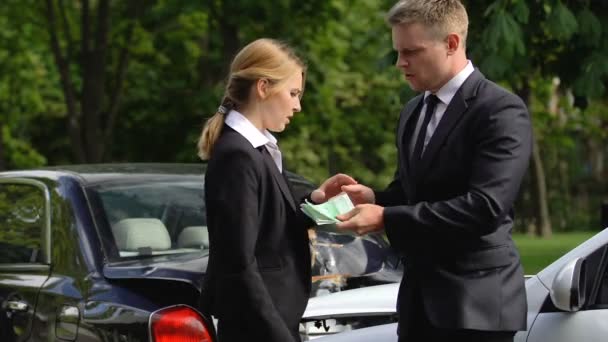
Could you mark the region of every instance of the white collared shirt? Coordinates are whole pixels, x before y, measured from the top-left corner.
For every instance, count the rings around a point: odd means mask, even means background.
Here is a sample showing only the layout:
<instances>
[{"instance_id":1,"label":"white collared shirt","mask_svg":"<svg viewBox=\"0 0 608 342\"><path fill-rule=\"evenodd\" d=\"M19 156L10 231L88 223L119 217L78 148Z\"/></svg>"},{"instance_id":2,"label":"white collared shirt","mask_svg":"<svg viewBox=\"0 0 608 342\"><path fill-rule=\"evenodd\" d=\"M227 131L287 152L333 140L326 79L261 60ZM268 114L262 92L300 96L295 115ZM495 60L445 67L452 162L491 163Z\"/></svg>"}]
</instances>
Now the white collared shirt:
<instances>
[{"instance_id":1,"label":"white collared shirt","mask_svg":"<svg viewBox=\"0 0 608 342\"><path fill-rule=\"evenodd\" d=\"M474 72L474 67L470 59L464 69L457 74L434 94L440 99L437 104L433 115L428 124L424 141L422 152L424 151L446 110L449 104L456 93L469 76ZM424 96L423 106L421 110L422 115L419 116L415 131L414 138L410 144L410 151L413 151L413 145L417 139L424 118L424 114L426 110L426 98L432 93L429 91L425 91Z\"/></svg>"},{"instance_id":2,"label":"white collared shirt","mask_svg":"<svg viewBox=\"0 0 608 342\"><path fill-rule=\"evenodd\" d=\"M231 110L228 114L225 120L225 123L244 137L251 143L254 148L257 148L261 146L265 146L280 172L282 172L282 156L275 137L265 129L263 133L255 127L244 115L235 110Z\"/></svg>"}]
</instances>

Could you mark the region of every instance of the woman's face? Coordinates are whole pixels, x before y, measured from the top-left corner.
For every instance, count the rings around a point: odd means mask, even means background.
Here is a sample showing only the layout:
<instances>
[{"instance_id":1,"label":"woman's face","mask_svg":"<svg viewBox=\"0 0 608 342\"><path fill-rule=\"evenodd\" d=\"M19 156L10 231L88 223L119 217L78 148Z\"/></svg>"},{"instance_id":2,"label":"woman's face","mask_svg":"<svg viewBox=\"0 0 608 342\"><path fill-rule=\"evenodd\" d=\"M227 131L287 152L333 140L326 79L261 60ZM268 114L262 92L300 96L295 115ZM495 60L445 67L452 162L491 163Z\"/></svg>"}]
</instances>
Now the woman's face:
<instances>
[{"instance_id":1,"label":"woman's face","mask_svg":"<svg viewBox=\"0 0 608 342\"><path fill-rule=\"evenodd\" d=\"M302 69L295 72L288 80L285 86L281 88L278 92L271 95L262 102L262 124L265 129L274 132L282 132L289 123L294 114L301 111L300 98L302 91L303 82Z\"/></svg>"}]
</instances>

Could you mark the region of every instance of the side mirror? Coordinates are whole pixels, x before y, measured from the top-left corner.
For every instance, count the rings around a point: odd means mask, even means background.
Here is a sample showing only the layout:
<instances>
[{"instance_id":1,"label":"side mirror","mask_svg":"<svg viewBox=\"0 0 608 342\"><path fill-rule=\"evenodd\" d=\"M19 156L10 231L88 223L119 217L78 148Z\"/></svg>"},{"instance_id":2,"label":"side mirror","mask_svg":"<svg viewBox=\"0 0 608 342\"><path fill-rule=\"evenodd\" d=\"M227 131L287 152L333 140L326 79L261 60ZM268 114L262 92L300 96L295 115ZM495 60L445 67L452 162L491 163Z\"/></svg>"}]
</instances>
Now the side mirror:
<instances>
[{"instance_id":1,"label":"side mirror","mask_svg":"<svg viewBox=\"0 0 608 342\"><path fill-rule=\"evenodd\" d=\"M586 273L585 260L582 258L576 258L565 265L559 270L554 280L550 290L551 299L554 305L559 309L565 311L574 312L581 309L586 299Z\"/></svg>"}]
</instances>

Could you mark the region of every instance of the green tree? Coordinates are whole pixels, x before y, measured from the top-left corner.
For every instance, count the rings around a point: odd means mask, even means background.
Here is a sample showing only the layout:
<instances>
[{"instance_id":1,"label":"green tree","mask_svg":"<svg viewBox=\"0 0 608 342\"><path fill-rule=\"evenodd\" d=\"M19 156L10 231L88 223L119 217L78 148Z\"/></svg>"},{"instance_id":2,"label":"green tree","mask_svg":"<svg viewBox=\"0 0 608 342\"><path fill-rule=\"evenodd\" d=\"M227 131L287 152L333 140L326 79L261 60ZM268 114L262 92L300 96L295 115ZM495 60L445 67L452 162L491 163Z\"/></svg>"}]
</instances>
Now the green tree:
<instances>
[{"instance_id":1,"label":"green tree","mask_svg":"<svg viewBox=\"0 0 608 342\"><path fill-rule=\"evenodd\" d=\"M557 131L548 131L539 126L539 111L534 110L534 101L544 101L533 85L538 80L549 82L556 76L561 82L561 87L572 90L574 95L580 98L592 98L603 94L608 68L603 58L608 50L608 34L600 23L606 21L607 8L604 3L591 1L565 2L558 0L531 2L520 0L494 0L492 1L470 2L469 10L472 26L469 42L471 53L474 59L491 78L504 81L523 99L531 110L535 129L535 139L532 163L534 174L538 212L536 216L540 228L539 235L550 236L552 229L547 193L547 179L541 151L545 147L544 140Z\"/></svg>"},{"instance_id":2,"label":"green tree","mask_svg":"<svg viewBox=\"0 0 608 342\"><path fill-rule=\"evenodd\" d=\"M279 138L288 168L318 182L334 172L346 172L375 187L384 187L392 177L396 163L395 128L402 105L413 95L393 65L395 58L391 45L390 30L382 18L395 0L326 0L261 2L253 0L160 0L130 1L2 0L0 10L0 168L28 167L43 164L108 161L197 161L195 145L203 121L215 111L221 98L228 65L238 48L258 37L278 38L294 46L309 63L303 110ZM600 98L605 92L608 68L605 56L608 51L608 5L598 1L545 0L532 2L521 0L466 0L471 24L468 41L469 57L488 77L512 89L525 100L532 114L536 138L534 159L519 202L522 226L531 222L548 236L554 220L556 229L589 224L595 201L606 185L606 102Z\"/></svg>"},{"instance_id":3,"label":"green tree","mask_svg":"<svg viewBox=\"0 0 608 342\"><path fill-rule=\"evenodd\" d=\"M333 1L335 17L328 20L322 28L310 34L301 42L310 64L306 93L304 97L303 113L296 116L293 126L285 134L284 145L288 164L294 164L300 172L317 181L337 172L345 172L351 174L363 182L378 187L386 186L392 177L396 164L395 128L402 103L410 93L401 78L400 74L393 66L394 59L389 29L384 22L383 6L377 2L360 0L346 4L340 1Z\"/></svg>"},{"instance_id":4,"label":"green tree","mask_svg":"<svg viewBox=\"0 0 608 342\"><path fill-rule=\"evenodd\" d=\"M124 78L128 67L130 50L134 35L141 13L147 9L149 2L111 2L107 0L74 2L58 0L46 0L43 6L38 6L39 13L46 19L46 27L49 37L49 43L61 82L67 115L67 128L75 162L98 162L103 160L106 146L112 141L114 128L123 89ZM112 18L119 20L113 25Z\"/></svg>"},{"instance_id":5,"label":"green tree","mask_svg":"<svg viewBox=\"0 0 608 342\"><path fill-rule=\"evenodd\" d=\"M6 0L0 8L0 169L11 168L24 168L42 165L46 163L46 159L31 145L32 128L50 106L45 102L58 94L49 80L49 60L45 55L45 51L37 25L30 20L31 11L21 9L23 1Z\"/></svg>"}]
</instances>

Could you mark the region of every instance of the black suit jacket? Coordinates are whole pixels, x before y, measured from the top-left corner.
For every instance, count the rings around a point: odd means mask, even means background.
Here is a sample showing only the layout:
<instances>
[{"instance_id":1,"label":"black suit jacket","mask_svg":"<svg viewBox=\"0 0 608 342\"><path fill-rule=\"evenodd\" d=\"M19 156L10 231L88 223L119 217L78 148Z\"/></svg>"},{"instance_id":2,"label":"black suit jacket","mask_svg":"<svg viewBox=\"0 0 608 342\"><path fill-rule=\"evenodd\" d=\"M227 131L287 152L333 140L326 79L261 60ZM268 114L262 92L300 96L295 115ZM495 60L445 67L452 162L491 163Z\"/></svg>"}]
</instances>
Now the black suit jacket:
<instances>
[{"instance_id":1,"label":"black suit jacket","mask_svg":"<svg viewBox=\"0 0 608 342\"><path fill-rule=\"evenodd\" d=\"M409 101L401 113L397 136L399 163L395 178L385 191L375 193L377 203L385 207L384 222L387 235L392 245L405 255L405 272L398 299L398 309L400 313L400 332L409 329L407 322L420 311L412 313L412 298L422 299L417 310L422 310L432 325L440 328L503 331L525 330L527 307L523 273L518 253L511 238L513 222L513 204L529 162L532 143L531 123L526 106L519 98L485 78L479 71L475 70L466 80L450 102L421 159L414 166L408 163L408 137L403 137L408 122L422 106L422 94Z\"/></svg>"},{"instance_id":2,"label":"black suit jacket","mask_svg":"<svg viewBox=\"0 0 608 342\"><path fill-rule=\"evenodd\" d=\"M224 341L270 341L281 342L298 340L298 325L306 306L311 286L310 254L305 222L300 216L288 182L275 165L264 147L254 148L246 138L225 124L217 141L205 175L205 192L210 244L209 262L203 290L202 309L210 312L218 318L219 337Z\"/></svg>"}]
</instances>

